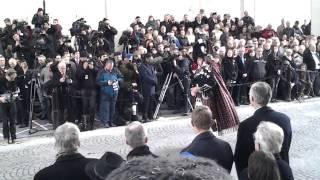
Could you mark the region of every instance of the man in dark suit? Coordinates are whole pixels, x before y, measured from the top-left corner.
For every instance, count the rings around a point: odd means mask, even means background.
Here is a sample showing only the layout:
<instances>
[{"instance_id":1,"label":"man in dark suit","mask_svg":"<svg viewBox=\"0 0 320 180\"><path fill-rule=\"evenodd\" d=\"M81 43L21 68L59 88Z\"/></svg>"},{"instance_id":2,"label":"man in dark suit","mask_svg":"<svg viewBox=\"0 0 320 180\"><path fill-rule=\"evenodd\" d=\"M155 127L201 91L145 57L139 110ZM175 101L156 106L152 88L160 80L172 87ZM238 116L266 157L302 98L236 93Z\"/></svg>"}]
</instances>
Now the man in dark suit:
<instances>
[{"instance_id":1,"label":"man in dark suit","mask_svg":"<svg viewBox=\"0 0 320 180\"><path fill-rule=\"evenodd\" d=\"M278 165L280 174L282 180L292 180L294 179L292 171L288 163L281 159L280 154L279 155L283 142L284 134L282 128L275 124L271 122L261 122L257 128L257 130L254 135L255 149L255 151L262 151L266 153L272 153ZM249 179L248 174L248 167L241 172L241 173L239 177L239 180L245 180ZM250 164L249 167L250 169ZM251 172L254 173L256 172Z\"/></svg>"},{"instance_id":2,"label":"man in dark suit","mask_svg":"<svg viewBox=\"0 0 320 180\"><path fill-rule=\"evenodd\" d=\"M93 159L86 158L77 151L80 145L80 141L79 137L80 131L78 127L75 124L67 122L56 129L55 134L55 146L58 150L57 158L56 162L52 165L41 170L35 175L34 180L90 180L90 178L86 175L85 170L86 165Z\"/></svg>"},{"instance_id":3,"label":"man in dark suit","mask_svg":"<svg viewBox=\"0 0 320 180\"><path fill-rule=\"evenodd\" d=\"M191 123L195 132L198 134L189 146L185 148L181 151L181 155L188 157L194 157L192 156L207 158L213 160L215 160L218 164L224 168L230 173L232 168L233 160L233 156L231 146L226 142L220 139L216 138L210 130L213 123L211 110L206 106L198 106L195 110L194 108L191 118Z\"/></svg>"},{"instance_id":4,"label":"man in dark suit","mask_svg":"<svg viewBox=\"0 0 320 180\"><path fill-rule=\"evenodd\" d=\"M251 86L249 94L250 103L256 110L252 116L240 123L237 136L237 140L234 157L238 175L240 174L240 172L248 166L248 159L250 155L255 149L254 141L253 136L258 126L261 121L265 121L272 122L276 124L281 127L284 133L284 139L281 150L280 154L283 160L289 164L289 151L292 137L292 133L290 119L287 115L273 110L266 105L269 103L272 96L272 92L271 88L267 83L263 82L257 82Z\"/></svg>"},{"instance_id":5,"label":"man in dark suit","mask_svg":"<svg viewBox=\"0 0 320 180\"><path fill-rule=\"evenodd\" d=\"M141 80L142 89L143 101L143 120L145 121L152 120L153 118L153 114L155 106L155 89L158 82L157 81L157 77L156 70L153 64L149 63L153 58L151 54L147 54L143 61L143 62L139 67L138 69Z\"/></svg>"},{"instance_id":6,"label":"man in dark suit","mask_svg":"<svg viewBox=\"0 0 320 180\"><path fill-rule=\"evenodd\" d=\"M310 44L309 48L305 51L303 57L303 61L307 66L307 70L312 71L314 71L315 72L309 72L310 76L310 81L311 79L312 84L314 84L316 77L318 73L316 72L315 71L319 71L320 69L320 58L316 51L316 47L315 44ZM319 91L317 90L312 88L311 95L311 96L315 96L315 92Z\"/></svg>"},{"instance_id":7,"label":"man in dark suit","mask_svg":"<svg viewBox=\"0 0 320 180\"><path fill-rule=\"evenodd\" d=\"M245 54L245 49L246 48L242 47L240 49L239 47L238 55L235 60L237 64L238 70L238 74L236 82L238 84L246 83L247 81L247 75L248 77L247 70L248 62L246 57ZM242 86L236 86L235 89L235 93L236 99L235 104L248 104L247 91L248 93L248 86L244 85Z\"/></svg>"}]
</instances>

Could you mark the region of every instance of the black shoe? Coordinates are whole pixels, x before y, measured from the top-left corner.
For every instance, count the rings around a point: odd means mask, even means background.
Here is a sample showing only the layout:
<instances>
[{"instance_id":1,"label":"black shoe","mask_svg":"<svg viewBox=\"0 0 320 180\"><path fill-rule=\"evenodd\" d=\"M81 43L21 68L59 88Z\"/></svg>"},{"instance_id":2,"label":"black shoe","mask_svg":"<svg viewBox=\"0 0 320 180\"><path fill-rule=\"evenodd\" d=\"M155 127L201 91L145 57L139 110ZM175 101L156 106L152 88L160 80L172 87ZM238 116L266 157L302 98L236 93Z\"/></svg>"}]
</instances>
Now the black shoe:
<instances>
[{"instance_id":1,"label":"black shoe","mask_svg":"<svg viewBox=\"0 0 320 180\"><path fill-rule=\"evenodd\" d=\"M103 125L104 128L110 128L110 125L108 124Z\"/></svg>"},{"instance_id":2,"label":"black shoe","mask_svg":"<svg viewBox=\"0 0 320 180\"><path fill-rule=\"evenodd\" d=\"M109 122L109 126L112 127L117 127L117 125L111 122L110 124Z\"/></svg>"}]
</instances>

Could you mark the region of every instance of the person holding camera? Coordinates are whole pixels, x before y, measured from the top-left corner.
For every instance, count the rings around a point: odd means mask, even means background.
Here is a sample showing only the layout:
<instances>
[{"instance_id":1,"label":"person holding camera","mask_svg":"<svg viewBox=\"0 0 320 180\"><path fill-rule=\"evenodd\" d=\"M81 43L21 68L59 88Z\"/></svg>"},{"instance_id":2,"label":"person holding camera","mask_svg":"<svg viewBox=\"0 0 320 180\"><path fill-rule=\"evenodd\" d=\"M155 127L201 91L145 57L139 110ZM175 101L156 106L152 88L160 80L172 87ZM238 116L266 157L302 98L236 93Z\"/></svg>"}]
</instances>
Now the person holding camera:
<instances>
[{"instance_id":1,"label":"person holding camera","mask_svg":"<svg viewBox=\"0 0 320 180\"><path fill-rule=\"evenodd\" d=\"M97 78L97 82L100 87L100 96L99 117L101 122L105 128L108 128L112 126L116 126L113 123L115 117L116 107L116 103L118 95L119 89L119 84L123 79L122 75L121 74L118 70L114 68L114 62L111 60L107 60L105 64L103 69L99 72Z\"/></svg>"},{"instance_id":2,"label":"person holding camera","mask_svg":"<svg viewBox=\"0 0 320 180\"><path fill-rule=\"evenodd\" d=\"M42 8L38 8L36 15L35 13L32 19L32 24L36 27L34 28L38 28L41 29L45 21L44 14L44 12Z\"/></svg>"},{"instance_id":3,"label":"person holding camera","mask_svg":"<svg viewBox=\"0 0 320 180\"><path fill-rule=\"evenodd\" d=\"M153 119L153 115L155 108L155 102L156 104L155 97L155 90L158 83L157 74L156 70L154 65L149 62L153 59L152 53L148 53L143 59L143 60L142 64L138 67L142 89L143 101L143 110L142 108L143 116L143 121L146 122Z\"/></svg>"},{"instance_id":4,"label":"person holding camera","mask_svg":"<svg viewBox=\"0 0 320 180\"><path fill-rule=\"evenodd\" d=\"M123 76L123 81L124 81L121 88L119 92L119 98L118 102L117 107L119 107L119 114L124 121L132 121L132 116L130 116L134 114L133 110L134 111L136 116L137 114L136 108L132 107L134 106L134 102L138 103L139 101L139 96L137 84L139 76L138 73L139 73L137 69L137 64L132 62L132 55L128 53L120 63L119 68L120 71Z\"/></svg>"},{"instance_id":5,"label":"person holding camera","mask_svg":"<svg viewBox=\"0 0 320 180\"><path fill-rule=\"evenodd\" d=\"M188 58L187 50L185 47L180 54L173 60L174 72L175 72L174 77L178 79L177 80L182 82L182 86L179 88L176 89L181 92L182 95L183 93L183 100L182 107L183 107L182 111L183 115L188 115L189 109L190 111L190 106L188 103L188 102L190 98L190 87L191 81L190 76L191 74L189 70L190 65L190 61ZM181 93L176 93L179 94Z\"/></svg>"},{"instance_id":6,"label":"person holding camera","mask_svg":"<svg viewBox=\"0 0 320 180\"><path fill-rule=\"evenodd\" d=\"M67 67L66 62L62 61L60 62L56 62L51 65L52 79L51 79L44 84L44 88L48 90L48 94L52 95L52 109L53 117L52 119L53 123L53 127L54 129L65 122L70 119L72 119L67 116L70 116L70 108L68 108L69 92L68 85L73 82L72 81L69 77L67 73Z\"/></svg>"},{"instance_id":7,"label":"person holding camera","mask_svg":"<svg viewBox=\"0 0 320 180\"><path fill-rule=\"evenodd\" d=\"M17 74L15 70L11 68L7 69L5 69L5 75L3 72L0 78L0 116L1 120L3 123L3 136L6 141L7 139L9 144L11 138L11 143L15 143L14 142L16 138L16 128L15 124L17 119L17 113L16 100L18 96L19 89L17 85L17 81L16 80Z\"/></svg>"},{"instance_id":8,"label":"person holding camera","mask_svg":"<svg viewBox=\"0 0 320 180\"><path fill-rule=\"evenodd\" d=\"M78 80L79 89L81 93L82 109L82 122L81 124L83 125L82 129L87 130L93 130L94 126L94 122L96 103L96 85L95 81L97 74L98 70L95 67L93 61L89 60L90 61L85 61L82 63L82 67L80 66L78 67L76 75Z\"/></svg>"},{"instance_id":9,"label":"person holding camera","mask_svg":"<svg viewBox=\"0 0 320 180\"><path fill-rule=\"evenodd\" d=\"M99 22L99 26L98 31L102 31L103 33L103 37L107 40L109 47L107 53L114 53L115 44L114 41L115 34L116 36L118 32L117 29L110 25L109 19L105 18L103 20Z\"/></svg>"}]
</instances>

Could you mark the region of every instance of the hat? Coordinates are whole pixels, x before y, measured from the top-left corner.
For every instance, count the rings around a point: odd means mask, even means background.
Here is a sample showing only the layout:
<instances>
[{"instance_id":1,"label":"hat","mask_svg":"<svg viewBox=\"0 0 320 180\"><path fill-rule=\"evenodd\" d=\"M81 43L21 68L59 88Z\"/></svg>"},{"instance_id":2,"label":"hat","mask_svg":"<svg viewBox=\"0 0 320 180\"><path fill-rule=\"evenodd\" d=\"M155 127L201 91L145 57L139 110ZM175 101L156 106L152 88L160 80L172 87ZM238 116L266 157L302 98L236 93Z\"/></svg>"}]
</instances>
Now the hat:
<instances>
[{"instance_id":1,"label":"hat","mask_svg":"<svg viewBox=\"0 0 320 180\"><path fill-rule=\"evenodd\" d=\"M111 152L106 152L100 159L91 161L86 165L85 172L90 179L93 180L103 180L114 170L120 167L121 165L124 161L121 156L115 153Z\"/></svg>"},{"instance_id":2,"label":"hat","mask_svg":"<svg viewBox=\"0 0 320 180\"><path fill-rule=\"evenodd\" d=\"M42 8L38 8L38 11L37 12L43 11L43 9Z\"/></svg>"}]
</instances>

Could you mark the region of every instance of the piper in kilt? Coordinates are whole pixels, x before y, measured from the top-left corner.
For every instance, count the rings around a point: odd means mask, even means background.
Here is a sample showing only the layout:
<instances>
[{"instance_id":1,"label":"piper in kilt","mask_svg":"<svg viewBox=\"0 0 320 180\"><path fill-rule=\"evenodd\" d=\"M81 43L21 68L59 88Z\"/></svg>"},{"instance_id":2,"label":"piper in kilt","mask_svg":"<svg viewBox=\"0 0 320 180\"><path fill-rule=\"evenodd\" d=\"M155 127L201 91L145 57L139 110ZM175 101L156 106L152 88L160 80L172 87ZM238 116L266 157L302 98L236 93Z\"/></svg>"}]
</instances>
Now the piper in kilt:
<instances>
[{"instance_id":1,"label":"piper in kilt","mask_svg":"<svg viewBox=\"0 0 320 180\"><path fill-rule=\"evenodd\" d=\"M234 103L230 94L221 76L219 66L219 56L207 55L207 65L197 70L192 83L193 87L191 91L192 96L196 96L197 94L201 93L202 103L210 108L216 123L212 127L213 131L217 131L221 135L233 131L237 130L239 123L239 119L236 111Z\"/></svg>"}]
</instances>

